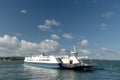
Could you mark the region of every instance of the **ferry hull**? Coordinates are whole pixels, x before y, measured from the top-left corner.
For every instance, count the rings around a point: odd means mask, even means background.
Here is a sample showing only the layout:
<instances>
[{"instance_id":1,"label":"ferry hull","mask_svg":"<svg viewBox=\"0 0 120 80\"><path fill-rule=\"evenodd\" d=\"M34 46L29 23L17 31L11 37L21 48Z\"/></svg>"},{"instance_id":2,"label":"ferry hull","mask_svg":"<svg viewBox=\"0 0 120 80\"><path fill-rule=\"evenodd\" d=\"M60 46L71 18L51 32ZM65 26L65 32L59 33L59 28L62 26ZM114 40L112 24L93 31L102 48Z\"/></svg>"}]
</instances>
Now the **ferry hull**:
<instances>
[{"instance_id":1,"label":"ferry hull","mask_svg":"<svg viewBox=\"0 0 120 80\"><path fill-rule=\"evenodd\" d=\"M69 67L63 66L60 68L64 69L77 70L85 70L86 71L95 69L92 67L94 66L81 66Z\"/></svg>"},{"instance_id":2,"label":"ferry hull","mask_svg":"<svg viewBox=\"0 0 120 80\"><path fill-rule=\"evenodd\" d=\"M61 64L59 63L38 63L30 62L26 62L23 64L27 65L39 67L54 68L61 68Z\"/></svg>"},{"instance_id":3,"label":"ferry hull","mask_svg":"<svg viewBox=\"0 0 120 80\"><path fill-rule=\"evenodd\" d=\"M91 65L87 65L83 66L79 64L62 64L61 68L64 69L79 70L87 70L85 71L89 70L93 70L94 68L95 67Z\"/></svg>"}]
</instances>

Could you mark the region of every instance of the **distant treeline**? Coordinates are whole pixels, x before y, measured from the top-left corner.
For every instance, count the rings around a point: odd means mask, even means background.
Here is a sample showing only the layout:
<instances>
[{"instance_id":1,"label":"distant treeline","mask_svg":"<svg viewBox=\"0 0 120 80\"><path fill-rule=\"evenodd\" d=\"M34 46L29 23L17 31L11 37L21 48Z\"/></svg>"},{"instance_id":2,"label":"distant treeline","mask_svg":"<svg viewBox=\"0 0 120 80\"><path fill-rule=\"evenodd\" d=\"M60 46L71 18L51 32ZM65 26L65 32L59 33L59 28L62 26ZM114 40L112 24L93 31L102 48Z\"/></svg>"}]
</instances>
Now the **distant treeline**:
<instances>
[{"instance_id":1,"label":"distant treeline","mask_svg":"<svg viewBox=\"0 0 120 80\"><path fill-rule=\"evenodd\" d=\"M0 61L23 61L25 57L0 57ZM98 59L91 59L90 61L94 62L99 61L120 61L120 60L110 60ZM88 60L89 60L89 59L88 58ZM84 60L83 59L83 61L84 61ZM86 60L85 59L85 61L86 61Z\"/></svg>"},{"instance_id":2,"label":"distant treeline","mask_svg":"<svg viewBox=\"0 0 120 80\"><path fill-rule=\"evenodd\" d=\"M0 61L23 61L24 59L24 57L0 57Z\"/></svg>"}]
</instances>

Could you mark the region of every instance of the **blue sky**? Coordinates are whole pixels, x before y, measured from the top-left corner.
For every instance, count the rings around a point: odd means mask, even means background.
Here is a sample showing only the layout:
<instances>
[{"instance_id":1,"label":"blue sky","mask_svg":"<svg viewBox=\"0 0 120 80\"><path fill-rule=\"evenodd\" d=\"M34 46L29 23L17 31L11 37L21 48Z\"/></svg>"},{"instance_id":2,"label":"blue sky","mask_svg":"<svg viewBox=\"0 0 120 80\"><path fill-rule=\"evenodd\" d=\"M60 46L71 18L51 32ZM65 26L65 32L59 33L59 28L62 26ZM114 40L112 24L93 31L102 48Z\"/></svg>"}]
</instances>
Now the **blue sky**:
<instances>
[{"instance_id":1,"label":"blue sky","mask_svg":"<svg viewBox=\"0 0 120 80\"><path fill-rule=\"evenodd\" d=\"M118 56L120 56L120 47L119 43L120 39L119 33L120 35L120 26L119 28L120 22L120 1L118 0L0 0L0 53L1 51L0 56L7 56L7 55L11 56L15 55L19 56L23 55L32 54L31 52L40 52L45 50L45 49L47 45L48 51L56 53L61 50L58 49L64 49L71 50L73 45L76 45L79 52L79 55L86 55L90 57L90 58L103 59L120 59ZM11 50L11 45L13 45ZM6 46L3 45L8 45Z\"/></svg>"}]
</instances>

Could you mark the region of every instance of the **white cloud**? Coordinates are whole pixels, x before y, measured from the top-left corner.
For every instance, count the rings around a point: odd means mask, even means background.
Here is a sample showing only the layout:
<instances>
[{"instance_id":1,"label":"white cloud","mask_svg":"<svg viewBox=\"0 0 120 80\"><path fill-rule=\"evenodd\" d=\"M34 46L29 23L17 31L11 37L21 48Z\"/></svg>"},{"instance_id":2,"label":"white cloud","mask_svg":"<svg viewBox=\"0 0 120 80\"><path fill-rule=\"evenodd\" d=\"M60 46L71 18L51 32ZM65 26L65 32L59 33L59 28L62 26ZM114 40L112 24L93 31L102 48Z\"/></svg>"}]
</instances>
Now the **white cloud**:
<instances>
[{"instance_id":1,"label":"white cloud","mask_svg":"<svg viewBox=\"0 0 120 80\"><path fill-rule=\"evenodd\" d=\"M40 46L40 50L41 48L40 52L47 52L45 53L49 52L49 53L58 51L58 47L60 46L58 42L57 41L49 40L44 40L46 41L42 41L39 46Z\"/></svg>"},{"instance_id":2,"label":"white cloud","mask_svg":"<svg viewBox=\"0 0 120 80\"><path fill-rule=\"evenodd\" d=\"M48 31L52 29L53 27L61 25L59 24L61 23L53 19L49 20L50 19L46 19L44 23L45 24L38 25L38 28L42 31Z\"/></svg>"},{"instance_id":3,"label":"white cloud","mask_svg":"<svg viewBox=\"0 0 120 80\"><path fill-rule=\"evenodd\" d=\"M38 28L42 31L47 31L51 29L51 27L44 25L38 25Z\"/></svg>"},{"instance_id":4,"label":"white cloud","mask_svg":"<svg viewBox=\"0 0 120 80\"><path fill-rule=\"evenodd\" d=\"M63 47L60 51L60 55L63 55L70 54L70 51L64 48Z\"/></svg>"},{"instance_id":5,"label":"white cloud","mask_svg":"<svg viewBox=\"0 0 120 80\"><path fill-rule=\"evenodd\" d=\"M61 52L65 52L67 50L62 48L61 51Z\"/></svg>"},{"instance_id":6,"label":"white cloud","mask_svg":"<svg viewBox=\"0 0 120 80\"><path fill-rule=\"evenodd\" d=\"M115 13L113 12L105 12L107 13L103 13L102 16L104 18L109 18L115 15Z\"/></svg>"},{"instance_id":7,"label":"white cloud","mask_svg":"<svg viewBox=\"0 0 120 80\"><path fill-rule=\"evenodd\" d=\"M39 42L41 43L36 43L30 42L23 40L18 40L17 37L14 36L12 37L8 35L4 35L3 37L0 37L0 56L14 56L21 55L19 56L33 55L34 53L38 54L43 52L50 53L58 51L56 52L58 52L60 44L59 46L59 43L56 41L50 40L46 40Z\"/></svg>"},{"instance_id":8,"label":"white cloud","mask_svg":"<svg viewBox=\"0 0 120 80\"><path fill-rule=\"evenodd\" d=\"M80 49L79 52L85 54L92 54L94 52L92 50Z\"/></svg>"},{"instance_id":9,"label":"white cloud","mask_svg":"<svg viewBox=\"0 0 120 80\"><path fill-rule=\"evenodd\" d=\"M109 49L107 48L101 48L102 51L109 51Z\"/></svg>"},{"instance_id":10,"label":"white cloud","mask_svg":"<svg viewBox=\"0 0 120 80\"><path fill-rule=\"evenodd\" d=\"M70 34L66 34L68 33L64 34L63 33L63 37L67 39L73 39L73 36Z\"/></svg>"},{"instance_id":11,"label":"white cloud","mask_svg":"<svg viewBox=\"0 0 120 80\"><path fill-rule=\"evenodd\" d=\"M52 39L56 39L59 40L60 39L58 35L54 34L52 34L51 37Z\"/></svg>"},{"instance_id":12,"label":"white cloud","mask_svg":"<svg viewBox=\"0 0 120 80\"><path fill-rule=\"evenodd\" d=\"M115 54L117 53L117 52L108 48L101 48L101 53L104 54L112 54L110 53Z\"/></svg>"},{"instance_id":13,"label":"white cloud","mask_svg":"<svg viewBox=\"0 0 120 80\"><path fill-rule=\"evenodd\" d=\"M84 46L88 46L89 45L88 40L85 39L81 41L81 45Z\"/></svg>"},{"instance_id":14,"label":"white cloud","mask_svg":"<svg viewBox=\"0 0 120 80\"><path fill-rule=\"evenodd\" d=\"M57 21L56 21L53 19L50 20L46 19L45 21L45 25L48 26L57 26L61 24Z\"/></svg>"},{"instance_id":15,"label":"white cloud","mask_svg":"<svg viewBox=\"0 0 120 80\"><path fill-rule=\"evenodd\" d=\"M9 35L5 35L2 37L0 37L0 53L8 54L9 55L11 53L15 52L20 46L19 41L15 36L11 37Z\"/></svg>"},{"instance_id":16,"label":"white cloud","mask_svg":"<svg viewBox=\"0 0 120 80\"><path fill-rule=\"evenodd\" d=\"M11 37L7 35L4 35L4 37L0 37L0 47L4 47L9 48L17 47L19 44L18 40L15 36Z\"/></svg>"},{"instance_id":17,"label":"white cloud","mask_svg":"<svg viewBox=\"0 0 120 80\"><path fill-rule=\"evenodd\" d=\"M24 9L20 11L20 13L25 14L27 13L27 10Z\"/></svg>"}]
</instances>

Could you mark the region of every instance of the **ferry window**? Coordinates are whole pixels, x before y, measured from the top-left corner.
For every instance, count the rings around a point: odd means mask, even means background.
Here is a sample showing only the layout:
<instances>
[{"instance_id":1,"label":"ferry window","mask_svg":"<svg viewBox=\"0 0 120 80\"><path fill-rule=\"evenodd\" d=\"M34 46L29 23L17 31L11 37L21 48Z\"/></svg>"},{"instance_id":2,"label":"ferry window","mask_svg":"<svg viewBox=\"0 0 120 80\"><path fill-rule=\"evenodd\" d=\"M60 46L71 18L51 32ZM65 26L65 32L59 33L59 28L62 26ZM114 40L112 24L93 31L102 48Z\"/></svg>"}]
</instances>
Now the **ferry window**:
<instances>
[{"instance_id":1,"label":"ferry window","mask_svg":"<svg viewBox=\"0 0 120 80\"><path fill-rule=\"evenodd\" d=\"M51 61L48 59L46 59L46 61Z\"/></svg>"},{"instance_id":2,"label":"ferry window","mask_svg":"<svg viewBox=\"0 0 120 80\"><path fill-rule=\"evenodd\" d=\"M70 60L70 64L74 63L73 62L73 60Z\"/></svg>"}]
</instances>

